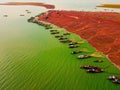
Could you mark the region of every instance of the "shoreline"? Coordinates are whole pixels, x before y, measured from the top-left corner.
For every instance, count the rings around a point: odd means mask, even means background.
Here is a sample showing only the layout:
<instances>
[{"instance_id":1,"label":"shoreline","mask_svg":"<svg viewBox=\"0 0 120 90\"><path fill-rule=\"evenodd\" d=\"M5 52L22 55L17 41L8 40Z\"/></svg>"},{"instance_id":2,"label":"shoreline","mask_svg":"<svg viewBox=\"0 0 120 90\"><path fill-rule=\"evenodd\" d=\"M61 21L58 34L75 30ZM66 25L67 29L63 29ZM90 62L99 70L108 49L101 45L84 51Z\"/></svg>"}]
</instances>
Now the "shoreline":
<instances>
[{"instance_id":1,"label":"shoreline","mask_svg":"<svg viewBox=\"0 0 120 90\"><path fill-rule=\"evenodd\" d=\"M106 26L102 25L105 23L106 25L111 24L112 24L118 27L118 25L120 22L116 20L113 20L113 18L109 17L106 16L107 19L111 19L109 20L104 20L104 18L99 18L100 16L96 18L92 17L96 15L97 17L100 14L104 16L105 18L105 15L112 14L110 15L115 15L119 16L119 14L118 13L108 12L83 12L67 11L49 11L45 13L43 13L43 14L39 16L39 20L40 20L51 23L57 26L64 28L68 31L74 33L78 35L83 39L88 41L92 47L93 47L98 51L102 52L109 60L110 61L116 66L120 68L120 64L116 58L115 57L116 61L110 58L115 56L109 54L114 53L116 52L114 51L112 52L108 51L108 50L111 47L112 49L110 50L114 50L114 48L112 47L117 44L112 42L110 42L112 41L108 38L110 38L106 33L107 37L106 36L105 38L105 33L102 32L103 35L104 33L104 36L102 37L101 38L100 34L102 30L101 29L99 34L99 30L94 26L96 25L92 25L92 26L86 23L90 22L91 18L92 18L94 22L98 22L97 25L98 25L103 22L103 23L100 28L104 30L105 27L106 29ZM79 20L79 16L78 18L79 12L81 15L81 19L87 18L88 18L88 20L86 19L82 22L81 21L79 25L79 22L76 20ZM90 31L86 31L90 29L91 31L90 27L94 29L93 30L91 33ZM66 20L64 21L64 20L60 20L61 19L63 19L63 15ZM95 37L98 38L97 41L94 41ZM89 13L93 16L89 17L91 16L86 14ZM76 13L78 14L76 16L72 16ZM75 21L77 21L77 24L74 25ZM111 29L115 30L115 28L108 28ZM103 44L102 46L101 41L101 39ZM92 37L91 34L93 32ZM94 34L96 35L94 38ZM112 46L111 43L114 45ZM70 26L73 25L73 27ZM97 35L95 34L96 32L97 34ZM90 34L91 37L89 37ZM68 14L69 16L66 15ZM64 24L65 23L66 23L68 24ZM98 19L99 21L97 21ZM63 23L63 22L63 21L65 22ZM70 25L69 23L70 21ZM78 27L77 25L78 23ZM103 31L105 32L107 31ZM117 32L116 34L118 34ZM114 40L116 40L115 38ZM100 40L100 44L99 42ZM105 42L105 46L104 44ZM106 44L107 42L107 46ZM106 51L106 47L107 49ZM85 34L86 33L88 34ZM110 47L108 48L107 47L108 47Z\"/></svg>"},{"instance_id":2,"label":"shoreline","mask_svg":"<svg viewBox=\"0 0 120 90\"><path fill-rule=\"evenodd\" d=\"M45 7L47 9L54 9L56 7L54 5L41 3L37 2L7 2L5 3L0 3L0 5L14 5L18 6L21 5L25 5L38 6Z\"/></svg>"},{"instance_id":3,"label":"shoreline","mask_svg":"<svg viewBox=\"0 0 120 90\"><path fill-rule=\"evenodd\" d=\"M28 22L37 23L38 25L44 26L46 28L46 24L49 28L50 26L54 28L55 27L58 28L58 29L62 27L60 27L48 22L45 22L45 21L40 21L38 17L41 15L36 15L35 17L32 17L32 18L28 19ZM104 53L100 52L103 57L107 58L108 61L111 62L111 64L112 64L120 70L120 67L113 63L109 58L108 56L104 55ZM65 29L68 32L77 35L79 38L87 42L87 43L90 43L86 40L77 34L73 32L71 32L64 28L62 28ZM91 44L89 44L91 48L91 47L94 48L96 52L99 52L95 47L93 47ZM29 20L31 20L31 21L29 21ZM36 18L36 21L35 18ZM37 18L36 18L37 17ZM35 20L35 21L34 20ZM40 24L41 23L41 24ZM50 28L49 29L50 29Z\"/></svg>"}]
</instances>

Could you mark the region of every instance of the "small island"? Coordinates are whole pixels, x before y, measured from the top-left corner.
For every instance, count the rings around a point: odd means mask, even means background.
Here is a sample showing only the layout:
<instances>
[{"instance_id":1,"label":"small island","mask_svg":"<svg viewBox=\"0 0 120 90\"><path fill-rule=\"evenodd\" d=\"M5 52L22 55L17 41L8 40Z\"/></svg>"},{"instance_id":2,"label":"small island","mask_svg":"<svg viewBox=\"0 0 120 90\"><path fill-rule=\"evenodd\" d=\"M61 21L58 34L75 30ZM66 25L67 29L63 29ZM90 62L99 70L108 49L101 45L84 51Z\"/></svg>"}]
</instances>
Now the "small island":
<instances>
[{"instance_id":1,"label":"small island","mask_svg":"<svg viewBox=\"0 0 120 90\"><path fill-rule=\"evenodd\" d=\"M103 4L99 6L96 7L110 8L116 8L120 9L120 4Z\"/></svg>"}]
</instances>

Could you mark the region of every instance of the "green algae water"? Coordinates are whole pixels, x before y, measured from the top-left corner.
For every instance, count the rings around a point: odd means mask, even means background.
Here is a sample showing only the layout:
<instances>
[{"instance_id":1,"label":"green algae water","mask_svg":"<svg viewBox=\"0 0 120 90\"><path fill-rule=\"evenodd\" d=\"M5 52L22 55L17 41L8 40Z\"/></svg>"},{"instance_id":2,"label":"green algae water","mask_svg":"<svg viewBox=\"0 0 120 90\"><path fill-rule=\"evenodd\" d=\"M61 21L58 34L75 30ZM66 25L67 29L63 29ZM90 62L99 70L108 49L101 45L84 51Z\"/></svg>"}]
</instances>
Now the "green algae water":
<instances>
[{"instance_id":1,"label":"green algae water","mask_svg":"<svg viewBox=\"0 0 120 90\"><path fill-rule=\"evenodd\" d=\"M76 57L79 55L73 55L72 56L71 51L76 49L69 49L67 43L61 43L54 37L55 36L50 34L49 30L45 30L45 28L36 24L30 23L27 22L27 19L31 16L37 15L38 13L42 12L42 9L36 13L35 10L39 10L38 8L33 9L34 13L32 15L28 15L24 17L21 17L18 15L24 12L25 7L23 7L24 9L20 11L16 11L18 12L16 14L13 10L14 15L10 14L12 12L9 12L9 16L6 18L1 15L0 26L0 90L118 90L120 89L120 85L117 85L106 79L109 75L113 75L120 74L119 70L114 66L105 58L92 58L84 60L78 60ZM104 68L110 65L112 65L110 67L105 69L105 72L96 74L91 74L87 73L83 70L79 69L81 65L96 65L101 67ZM85 40L85 43L81 44L78 49L87 48L87 49L92 52L86 52L81 54L86 54L94 52L95 51ZM102 63L94 63L93 61L97 59L101 59L105 61ZM82 40L77 36L73 34L69 37L78 40ZM63 30L64 32L64 29L60 29Z\"/></svg>"}]
</instances>

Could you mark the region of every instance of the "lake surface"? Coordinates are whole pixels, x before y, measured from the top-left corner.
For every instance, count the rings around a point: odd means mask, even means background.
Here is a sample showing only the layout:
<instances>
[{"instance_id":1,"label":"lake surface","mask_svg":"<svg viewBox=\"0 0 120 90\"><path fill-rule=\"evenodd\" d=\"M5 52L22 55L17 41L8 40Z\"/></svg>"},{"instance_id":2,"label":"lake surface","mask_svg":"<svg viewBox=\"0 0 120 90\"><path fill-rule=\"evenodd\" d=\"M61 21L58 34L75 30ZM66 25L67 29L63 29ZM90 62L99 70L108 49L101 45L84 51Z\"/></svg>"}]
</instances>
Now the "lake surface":
<instances>
[{"instance_id":1,"label":"lake surface","mask_svg":"<svg viewBox=\"0 0 120 90\"><path fill-rule=\"evenodd\" d=\"M50 34L48 30L45 30L45 28L32 23L28 23L27 20L29 17L34 16L42 12L47 10L43 8L26 6L26 7L21 6L17 7L11 6L0 6L0 60L0 90L119 90L120 86L116 85L109 81L107 79L108 76L113 74L114 73L120 74L119 70L115 67L113 65L109 68L107 69L107 73L95 74L88 74L84 72L86 71L79 69L80 65L90 64L93 65L98 65L92 62L97 58L93 58L89 60L84 61L80 61L75 58L78 56L74 56L70 54L72 50L68 48L67 44L63 44L61 43ZM104 62L97 66L103 66L101 67L107 66L112 64L105 58L101 58L105 60L105 64ZM86 41L86 43L79 47L85 48L89 47L89 45ZM32 14L28 14L24 11L27 9L29 10L33 13ZM71 36L76 39L80 40L81 39L77 36L75 35ZM3 17L4 13L8 15L8 17ZM88 48L92 51L95 51L92 47ZM20 16L20 14L25 14L25 16Z\"/></svg>"}]
</instances>

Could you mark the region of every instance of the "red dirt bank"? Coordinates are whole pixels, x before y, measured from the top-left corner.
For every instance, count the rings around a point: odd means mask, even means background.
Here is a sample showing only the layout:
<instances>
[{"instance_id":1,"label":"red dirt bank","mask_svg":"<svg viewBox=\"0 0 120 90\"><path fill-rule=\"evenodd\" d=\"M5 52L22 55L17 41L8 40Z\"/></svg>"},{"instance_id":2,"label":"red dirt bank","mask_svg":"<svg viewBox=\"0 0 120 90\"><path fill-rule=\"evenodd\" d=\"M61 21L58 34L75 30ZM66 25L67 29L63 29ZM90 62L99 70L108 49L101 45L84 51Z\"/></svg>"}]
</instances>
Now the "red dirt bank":
<instances>
[{"instance_id":1,"label":"red dirt bank","mask_svg":"<svg viewBox=\"0 0 120 90\"><path fill-rule=\"evenodd\" d=\"M102 52L109 57L111 61L120 67L120 14L116 13L108 12L84 12L66 11L49 11L43 14L39 17L39 20L46 21L52 23L56 25L64 28L71 32L78 34L81 37L85 39L94 47L98 50Z\"/></svg>"},{"instance_id":2,"label":"red dirt bank","mask_svg":"<svg viewBox=\"0 0 120 90\"><path fill-rule=\"evenodd\" d=\"M47 9L54 9L56 7L53 5L51 5L37 2L8 2L6 3L0 3L0 5L26 5L37 6L41 6L46 8Z\"/></svg>"}]
</instances>

